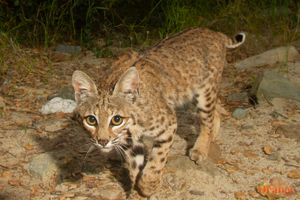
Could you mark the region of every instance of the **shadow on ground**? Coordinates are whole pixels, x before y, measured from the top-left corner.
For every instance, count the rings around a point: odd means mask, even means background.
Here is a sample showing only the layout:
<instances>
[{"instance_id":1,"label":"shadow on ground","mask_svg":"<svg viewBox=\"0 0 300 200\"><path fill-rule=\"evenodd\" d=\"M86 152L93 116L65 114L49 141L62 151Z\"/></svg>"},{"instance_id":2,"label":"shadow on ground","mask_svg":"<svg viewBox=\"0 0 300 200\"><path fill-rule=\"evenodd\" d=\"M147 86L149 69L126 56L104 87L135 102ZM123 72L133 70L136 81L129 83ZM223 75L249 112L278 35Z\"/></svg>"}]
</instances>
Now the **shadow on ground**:
<instances>
[{"instance_id":1,"label":"shadow on ground","mask_svg":"<svg viewBox=\"0 0 300 200\"><path fill-rule=\"evenodd\" d=\"M131 184L127 170L123 167L121 159L115 151L109 154L103 154L99 151L95 150L91 152L87 155L87 151L91 145L89 137L83 128L81 128L79 124L70 117L68 117L66 127L54 133L48 133L40 135L33 135L34 139L39 145L42 151L50 155L58 168L56 178L56 185L65 182L76 182L83 178L84 174L99 174L105 171L109 170L111 174L119 183L125 191L130 192Z\"/></svg>"}]
</instances>

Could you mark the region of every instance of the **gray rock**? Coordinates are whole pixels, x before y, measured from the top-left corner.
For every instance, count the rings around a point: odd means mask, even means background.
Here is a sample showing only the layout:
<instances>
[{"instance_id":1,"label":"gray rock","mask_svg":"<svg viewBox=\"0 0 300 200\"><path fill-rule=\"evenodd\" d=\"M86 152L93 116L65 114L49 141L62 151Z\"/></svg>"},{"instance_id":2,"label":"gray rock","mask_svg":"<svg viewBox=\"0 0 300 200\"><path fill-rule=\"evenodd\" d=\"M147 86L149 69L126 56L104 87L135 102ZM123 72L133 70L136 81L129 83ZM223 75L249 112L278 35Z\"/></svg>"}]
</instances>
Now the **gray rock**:
<instances>
[{"instance_id":1,"label":"gray rock","mask_svg":"<svg viewBox=\"0 0 300 200\"><path fill-rule=\"evenodd\" d=\"M280 160L280 153L277 151L273 152L267 157L269 160L277 161Z\"/></svg>"},{"instance_id":2,"label":"gray rock","mask_svg":"<svg viewBox=\"0 0 300 200\"><path fill-rule=\"evenodd\" d=\"M68 99L63 99L59 97L55 97L46 103L40 110L41 113L46 115L47 114L55 113L59 112L66 113L72 113L76 107L76 102L72 100Z\"/></svg>"},{"instance_id":3,"label":"gray rock","mask_svg":"<svg viewBox=\"0 0 300 200\"><path fill-rule=\"evenodd\" d=\"M204 191L194 190L190 190L189 193L193 195L202 196L206 193Z\"/></svg>"},{"instance_id":4,"label":"gray rock","mask_svg":"<svg viewBox=\"0 0 300 200\"><path fill-rule=\"evenodd\" d=\"M293 83L289 81L289 80L278 73L272 70L267 70L269 71L266 71L257 78L254 84L254 86L251 92L250 93L257 96L259 99L263 97L269 100L276 97L290 99L300 101L300 88L298 87Z\"/></svg>"},{"instance_id":5,"label":"gray rock","mask_svg":"<svg viewBox=\"0 0 300 200\"><path fill-rule=\"evenodd\" d=\"M241 108L237 108L233 111L232 115L234 118L239 119L245 118L247 114L248 113L246 109Z\"/></svg>"},{"instance_id":6,"label":"gray rock","mask_svg":"<svg viewBox=\"0 0 300 200\"><path fill-rule=\"evenodd\" d=\"M283 62L294 61L299 58L299 54L295 47L291 46L282 46L284 47L280 47L273 49L272 49L261 54L253 56L236 63L235 66L236 68L241 70L246 69L250 69L248 68L266 65L272 65L279 62Z\"/></svg>"},{"instance_id":7,"label":"gray rock","mask_svg":"<svg viewBox=\"0 0 300 200\"><path fill-rule=\"evenodd\" d=\"M47 153L43 153L34 157L28 165L28 170L30 174L41 179L44 182L50 182L55 175L58 174L59 168L56 164L55 161L51 155Z\"/></svg>"},{"instance_id":8,"label":"gray rock","mask_svg":"<svg viewBox=\"0 0 300 200\"><path fill-rule=\"evenodd\" d=\"M60 44L56 47L55 51L61 53L75 54L79 54L81 52L81 48L80 46L64 45Z\"/></svg>"}]
</instances>

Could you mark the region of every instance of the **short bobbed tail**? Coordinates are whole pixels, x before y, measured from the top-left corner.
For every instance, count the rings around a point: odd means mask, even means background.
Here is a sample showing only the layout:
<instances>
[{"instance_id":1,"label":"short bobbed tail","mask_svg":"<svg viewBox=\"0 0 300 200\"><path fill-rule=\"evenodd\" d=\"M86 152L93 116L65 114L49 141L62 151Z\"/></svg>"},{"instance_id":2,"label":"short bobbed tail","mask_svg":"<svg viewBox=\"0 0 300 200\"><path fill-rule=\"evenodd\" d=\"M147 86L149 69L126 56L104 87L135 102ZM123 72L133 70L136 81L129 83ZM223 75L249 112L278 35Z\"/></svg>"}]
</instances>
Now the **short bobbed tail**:
<instances>
[{"instance_id":1,"label":"short bobbed tail","mask_svg":"<svg viewBox=\"0 0 300 200\"><path fill-rule=\"evenodd\" d=\"M231 39L229 44L226 44L226 47L231 49L236 48L238 47L244 43L246 38L246 34L243 32L241 32L235 35L233 40L232 41Z\"/></svg>"}]
</instances>

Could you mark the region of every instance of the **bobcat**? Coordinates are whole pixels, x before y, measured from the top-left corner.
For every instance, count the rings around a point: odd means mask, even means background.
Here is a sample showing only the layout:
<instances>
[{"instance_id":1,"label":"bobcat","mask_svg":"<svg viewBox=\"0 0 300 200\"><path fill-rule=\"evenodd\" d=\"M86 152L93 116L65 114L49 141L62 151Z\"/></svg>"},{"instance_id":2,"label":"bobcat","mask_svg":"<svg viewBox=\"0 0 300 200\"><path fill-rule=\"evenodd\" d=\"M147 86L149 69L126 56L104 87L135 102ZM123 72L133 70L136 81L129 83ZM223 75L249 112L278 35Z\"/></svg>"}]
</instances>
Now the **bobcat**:
<instances>
[{"instance_id":1,"label":"bobcat","mask_svg":"<svg viewBox=\"0 0 300 200\"><path fill-rule=\"evenodd\" d=\"M125 158L132 182L141 195L146 196L153 194L159 185L163 168L167 160L167 156L173 141L177 126L175 109L190 100L196 101L197 111L201 120L201 130L193 147L189 152L190 158L197 163L207 158L210 142L215 139L220 127L220 117L216 107L218 89L223 69L226 64L226 49L239 47L245 40L245 33L236 34L234 41L221 33L202 28L195 28L180 33L159 43L142 54L132 53L120 58L115 65L117 69L111 69L111 76L101 81L100 85L104 85L108 87L100 87L98 92L96 85L90 77L81 71L74 71L72 78L72 84L74 88L77 105L75 112L92 139L95 146L105 153L114 149ZM153 137L153 147L147 150L142 140L143 136Z\"/></svg>"}]
</instances>

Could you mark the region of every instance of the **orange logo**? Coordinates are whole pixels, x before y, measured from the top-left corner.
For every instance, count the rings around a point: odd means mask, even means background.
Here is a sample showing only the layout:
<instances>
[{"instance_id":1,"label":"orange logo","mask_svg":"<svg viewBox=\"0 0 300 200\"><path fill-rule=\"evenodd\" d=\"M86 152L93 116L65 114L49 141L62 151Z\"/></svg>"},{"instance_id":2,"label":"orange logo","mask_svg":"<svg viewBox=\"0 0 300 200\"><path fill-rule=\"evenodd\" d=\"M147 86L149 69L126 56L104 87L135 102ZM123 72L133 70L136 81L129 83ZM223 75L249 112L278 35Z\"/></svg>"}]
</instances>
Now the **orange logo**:
<instances>
[{"instance_id":1,"label":"orange logo","mask_svg":"<svg viewBox=\"0 0 300 200\"><path fill-rule=\"evenodd\" d=\"M295 188L291 186L281 185L273 185L262 183L256 187L257 192L264 196L274 195L277 196L286 196L291 195L296 193L296 192Z\"/></svg>"}]
</instances>

